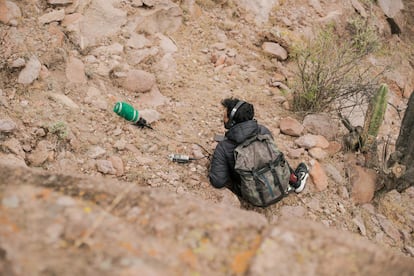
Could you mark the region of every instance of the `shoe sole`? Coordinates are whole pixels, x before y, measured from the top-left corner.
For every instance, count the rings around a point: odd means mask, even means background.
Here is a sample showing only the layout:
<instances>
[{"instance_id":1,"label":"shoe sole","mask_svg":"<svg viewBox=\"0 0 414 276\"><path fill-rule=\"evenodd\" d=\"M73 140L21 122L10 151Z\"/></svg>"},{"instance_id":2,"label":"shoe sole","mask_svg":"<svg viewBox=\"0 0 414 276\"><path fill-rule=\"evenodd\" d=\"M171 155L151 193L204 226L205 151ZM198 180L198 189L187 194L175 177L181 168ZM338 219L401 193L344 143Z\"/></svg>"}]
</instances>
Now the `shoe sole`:
<instances>
[{"instance_id":1,"label":"shoe sole","mask_svg":"<svg viewBox=\"0 0 414 276\"><path fill-rule=\"evenodd\" d=\"M309 175L307 172L304 178L303 178L301 186L300 186L296 189L295 190L296 193L298 193L302 192L306 185L306 182Z\"/></svg>"}]
</instances>

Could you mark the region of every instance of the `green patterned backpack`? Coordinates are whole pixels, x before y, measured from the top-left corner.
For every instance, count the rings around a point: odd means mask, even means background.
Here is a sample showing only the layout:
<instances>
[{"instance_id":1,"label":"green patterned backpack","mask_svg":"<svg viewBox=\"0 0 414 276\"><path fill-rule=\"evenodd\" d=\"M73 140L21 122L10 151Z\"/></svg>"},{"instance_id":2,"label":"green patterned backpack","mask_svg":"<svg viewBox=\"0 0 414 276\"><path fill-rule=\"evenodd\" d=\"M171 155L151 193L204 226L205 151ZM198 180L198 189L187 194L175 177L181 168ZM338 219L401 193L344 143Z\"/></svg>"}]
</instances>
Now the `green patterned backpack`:
<instances>
[{"instance_id":1,"label":"green patterned backpack","mask_svg":"<svg viewBox=\"0 0 414 276\"><path fill-rule=\"evenodd\" d=\"M260 207L266 207L277 202L287 195L289 191L289 185L290 171L289 166L282 152L278 150L271 135L267 134L262 135L258 134L246 140L237 146L234 152L235 160L235 169L241 178L241 191L243 199L254 205Z\"/></svg>"}]
</instances>

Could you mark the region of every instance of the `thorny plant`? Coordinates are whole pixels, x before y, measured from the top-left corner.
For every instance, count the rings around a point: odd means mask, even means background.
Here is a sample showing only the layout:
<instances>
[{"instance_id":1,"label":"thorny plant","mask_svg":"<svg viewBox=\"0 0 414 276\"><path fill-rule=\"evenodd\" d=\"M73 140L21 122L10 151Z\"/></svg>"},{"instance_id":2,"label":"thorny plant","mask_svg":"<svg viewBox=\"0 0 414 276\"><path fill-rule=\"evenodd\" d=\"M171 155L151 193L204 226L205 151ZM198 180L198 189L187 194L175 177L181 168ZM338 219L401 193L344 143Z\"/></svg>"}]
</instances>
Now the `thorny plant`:
<instances>
[{"instance_id":1,"label":"thorny plant","mask_svg":"<svg viewBox=\"0 0 414 276\"><path fill-rule=\"evenodd\" d=\"M380 69L363 60L380 48L380 43L374 29L360 20L350 20L347 27L348 37L342 37L335 31L333 26L329 26L319 32L316 38L308 42L304 47L296 48L294 52L297 68L294 84L293 101L293 107L295 111L304 112L333 112L337 114L345 109L349 110L366 105L379 86L380 78L387 69L386 67Z\"/></svg>"}]
</instances>

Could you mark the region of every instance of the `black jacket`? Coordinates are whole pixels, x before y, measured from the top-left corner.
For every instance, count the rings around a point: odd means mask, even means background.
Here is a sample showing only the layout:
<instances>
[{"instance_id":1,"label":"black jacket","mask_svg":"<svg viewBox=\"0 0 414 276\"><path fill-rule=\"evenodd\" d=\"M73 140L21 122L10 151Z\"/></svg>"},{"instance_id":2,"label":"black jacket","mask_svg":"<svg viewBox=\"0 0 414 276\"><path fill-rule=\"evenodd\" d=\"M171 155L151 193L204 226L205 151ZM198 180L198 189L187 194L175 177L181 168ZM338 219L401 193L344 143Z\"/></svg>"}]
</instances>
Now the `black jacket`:
<instances>
[{"instance_id":1,"label":"black jacket","mask_svg":"<svg viewBox=\"0 0 414 276\"><path fill-rule=\"evenodd\" d=\"M217 188L227 187L237 195L241 196L239 187L240 181L240 177L234 170L235 161L234 156L234 149L241 143L251 136L258 134L271 134L270 130L263 126L258 124L256 120L249 120L235 125L225 133L226 139L218 143L214 152L210 167L209 175L210 183Z\"/></svg>"}]
</instances>

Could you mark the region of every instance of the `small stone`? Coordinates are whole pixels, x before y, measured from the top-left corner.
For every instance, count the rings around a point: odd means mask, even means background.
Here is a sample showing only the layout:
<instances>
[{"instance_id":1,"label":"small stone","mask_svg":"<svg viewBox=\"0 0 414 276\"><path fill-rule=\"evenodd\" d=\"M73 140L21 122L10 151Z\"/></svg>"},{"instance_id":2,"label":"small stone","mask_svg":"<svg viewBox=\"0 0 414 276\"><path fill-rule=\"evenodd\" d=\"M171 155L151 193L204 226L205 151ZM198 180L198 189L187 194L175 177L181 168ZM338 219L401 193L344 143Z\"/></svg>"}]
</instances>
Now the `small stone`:
<instances>
[{"instance_id":1,"label":"small stone","mask_svg":"<svg viewBox=\"0 0 414 276\"><path fill-rule=\"evenodd\" d=\"M74 0L48 0L48 3L54 5L64 5L73 3Z\"/></svg>"},{"instance_id":2,"label":"small stone","mask_svg":"<svg viewBox=\"0 0 414 276\"><path fill-rule=\"evenodd\" d=\"M97 160L96 164L97 168L98 171L104 174L110 174L115 175L116 173L116 171L112 164L112 162L108 160Z\"/></svg>"},{"instance_id":3,"label":"small stone","mask_svg":"<svg viewBox=\"0 0 414 276\"><path fill-rule=\"evenodd\" d=\"M49 243L53 243L58 241L64 230L64 226L63 225L58 223L54 223L54 224L49 225L45 230L47 237Z\"/></svg>"},{"instance_id":4,"label":"small stone","mask_svg":"<svg viewBox=\"0 0 414 276\"><path fill-rule=\"evenodd\" d=\"M22 158L26 157L25 156L25 154L19 141L15 138L12 138L4 142L4 146L11 152Z\"/></svg>"},{"instance_id":5,"label":"small stone","mask_svg":"<svg viewBox=\"0 0 414 276\"><path fill-rule=\"evenodd\" d=\"M15 123L11 120L5 119L0 119L0 132L9 133L13 132L16 128L17 127Z\"/></svg>"},{"instance_id":6,"label":"small stone","mask_svg":"<svg viewBox=\"0 0 414 276\"><path fill-rule=\"evenodd\" d=\"M41 68L41 64L37 57L33 56L32 57L28 62L25 67L20 73L18 77L18 83L23 84L30 84L39 77L40 72Z\"/></svg>"},{"instance_id":7,"label":"small stone","mask_svg":"<svg viewBox=\"0 0 414 276\"><path fill-rule=\"evenodd\" d=\"M277 43L271 42L264 42L262 46L263 51L266 53L276 57L279 60L286 60L288 57L288 52L281 46Z\"/></svg>"},{"instance_id":8,"label":"small stone","mask_svg":"<svg viewBox=\"0 0 414 276\"><path fill-rule=\"evenodd\" d=\"M80 59L74 57L70 57L66 66L66 76L69 81L73 83L86 83L87 79L85 73L85 67L83 63Z\"/></svg>"},{"instance_id":9,"label":"small stone","mask_svg":"<svg viewBox=\"0 0 414 276\"><path fill-rule=\"evenodd\" d=\"M358 216L354 218L353 219L352 221L356 224L360 231L362 236L366 236L366 228L364 223L361 217L359 216Z\"/></svg>"},{"instance_id":10,"label":"small stone","mask_svg":"<svg viewBox=\"0 0 414 276\"><path fill-rule=\"evenodd\" d=\"M287 150L287 154L290 158L297 159L298 159L304 154L305 150L302 148L295 149L289 148Z\"/></svg>"},{"instance_id":11,"label":"small stone","mask_svg":"<svg viewBox=\"0 0 414 276\"><path fill-rule=\"evenodd\" d=\"M216 43L210 46L212 47L210 48L215 49L221 51L226 49L226 44L224 43L218 42L220 43Z\"/></svg>"},{"instance_id":12,"label":"small stone","mask_svg":"<svg viewBox=\"0 0 414 276\"><path fill-rule=\"evenodd\" d=\"M61 10L55 10L43 15L40 17L39 18L39 22L42 24L44 24L56 21L61 21L64 19L65 15L65 10L63 9L59 9Z\"/></svg>"},{"instance_id":13,"label":"small stone","mask_svg":"<svg viewBox=\"0 0 414 276\"><path fill-rule=\"evenodd\" d=\"M26 63L24 59L22 58L18 58L12 62L10 66L12 68L19 68L25 66Z\"/></svg>"},{"instance_id":14,"label":"small stone","mask_svg":"<svg viewBox=\"0 0 414 276\"><path fill-rule=\"evenodd\" d=\"M88 154L89 157L93 159L99 158L99 157L103 156L106 152L106 150L98 146L93 146L93 147L89 149Z\"/></svg>"},{"instance_id":15,"label":"small stone","mask_svg":"<svg viewBox=\"0 0 414 276\"><path fill-rule=\"evenodd\" d=\"M328 154L322 149L318 147L314 147L314 148L309 149L309 151L308 151L310 156L318 160L322 160L326 158Z\"/></svg>"},{"instance_id":16,"label":"small stone","mask_svg":"<svg viewBox=\"0 0 414 276\"><path fill-rule=\"evenodd\" d=\"M119 80L121 86L130 91L135 92L142 93L149 92L156 82L155 76L152 74L142 70L132 70L127 73L126 78L123 78Z\"/></svg>"},{"instance_id":17,"label":"small stone","mask_svg":"<svg viewBox=\"0 0 414 276\"><path fill-rule=\"evenodd\" d=\"M400 232L396 226L388 219L384 216L381 215L377 215L378 220L381 226L381 227L384 231L390 238L396 242L400 242L402 237L401 236Z\"/></svg>"},{"instance_id":18,"label":"small stone","mask_svg":"<svg viewBox=\"0 0 414 276\"><path fill-rule=\"evenodd\" d=\"M320 135L317 135L307 134L295 140L295 143L300 147L304 147L302 148L309 149L315 147L319 147L324 149L328 147L329 145L329 143L326 138Z\"/></svg>"},{"instance_id":19,"label":"small stone","mask_svg":"<svg viewBox=\"0 0 414 276\"><path fill-rule=\"evenodd\" d=\"M56 201L56 205L57 204L61 206L74 206L76 205L76 201L71 197L67 196L63 196L59 197Z\"/></svg>"},{"instance_id":20,"label":"small stone","mask_svg":"<svg viewBox=\"0 0 414 276\"><path fill-rule=\"evenodd\" d=\"M18 197L14 195L11 196L2 198L2 205L6 207L7 208L15 208L19 207L20 201Z\"/></svg>"},{"instance_id":21,"label":"small stone","mask_svg":"<svg viewBox=\"0 0 414 276\"><path fill-rule=\"evenodd\" d=\"M413 247L406 245L405 244L404 248L409 254L411 257L414 257L414 247Z\"/></svg>"},{"instance_id":22,"label":"small stone","mask_svg":"<svg viewBox=\"0 0 414 276\"><path fill-rule=\"evenodd\" d=\"M124 167L123 162L121 158L117 156L111 156L109 159L113 166L116 171L116 175L118 176L122 176L124 173Z\"/></svg>"}]
</instances>

